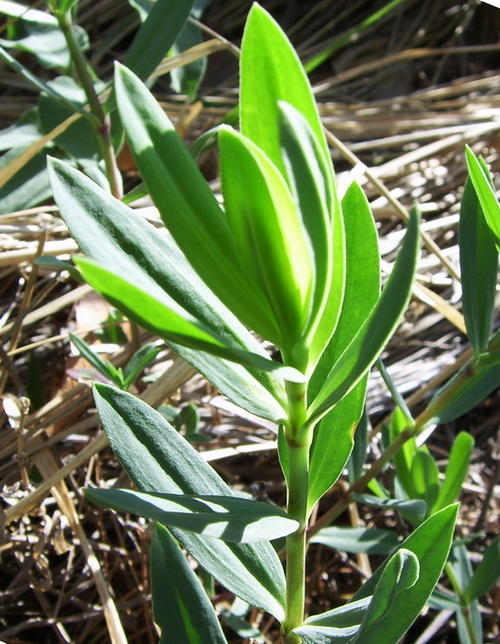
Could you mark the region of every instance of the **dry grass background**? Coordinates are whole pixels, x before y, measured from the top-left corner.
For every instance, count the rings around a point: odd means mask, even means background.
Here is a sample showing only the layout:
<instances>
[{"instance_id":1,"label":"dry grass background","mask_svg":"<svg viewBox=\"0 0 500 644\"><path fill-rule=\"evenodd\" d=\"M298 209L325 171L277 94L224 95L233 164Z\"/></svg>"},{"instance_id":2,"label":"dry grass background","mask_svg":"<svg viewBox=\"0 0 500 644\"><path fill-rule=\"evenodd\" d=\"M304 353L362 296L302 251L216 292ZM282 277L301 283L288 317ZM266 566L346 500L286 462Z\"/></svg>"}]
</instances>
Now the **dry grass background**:
<instances>
[{"instance_id":1,"label":"dry grass background","mask_svg":"<svg viewBox=\"0 0 500 644\"><path fill-rule=\"evenodd\" d=\"M0 385L4 400L0 438L0 474L2 485L2 512L0 640L9 644L35 642L157 642L157 634L151 618L148 575L148 523L93 507L83 497L81 488L89 484L111 486L124 477L100 430L88 385L69 377L87 365L70 354L67 332L78 332L90 342L109 312L107 305L65 273L32 264L40 254L67 258L76 248L51 202L27 210L0 215ZM466 142L485 157L494 172L499 172L500 89L499 56L500 10L473 0L408 0L358 38L346 39L346 44L311 75L342 187L353 174L366 188L379 229L384 270L390 271L409 205L416 199L422 207L424 248L410 309L384 356L389 372L412 409L418 410L429 394L464 362L469 352L461 313L457 237L458 210L466 173L463 151ZM284 491L275 453L275 427L252 417L225 401L200 377L165 348L139 383L135 392L151 404L198 405L201 431L211 438L201 446L204 455L231 484L282 504ZM187 142L217 123L237 102L237 47L250 1L216 0L209 5L202 18L206 42L189 56L208 55L208 73L195 101L168 93L166 82L158 82L155 93ZM476 561L497 530L498 509L493 496L499 468L495 440L500 413L497 392L464 417L439 428L427 442L434 456L444 465L453 438L460 429L471 432L476 442L469 478L464 488L458 530L460 536L476 535L469 546ZM384 3L329 1L304 2L276 0L262 3L279 20L306 61L323 50ZM313 545L309 562L310 610L318 613L348 599L378 558L350 556ZM113 58L121 58L138 22L126 2L81 0L79 19L93 42L90 56L103 78L109 78ZM5 128L36 101L36 96L24 81L5 68L0 71L3 86L0 119ZM409 633L405 642L457 642L450 614L430 612ZM367 406L372 426L371 456L378 453L378 427L393 405L381 379L373 373ZM396 525L396 517L353 505L340 519L342 524ZM481 601L486 642L498 638L497 612L500 596L495 591ZM129 342L109 348L112 363L120 365L147 336L125 325ZM276 623L254 610L247 618L260 629L266 642L277 641ZM211 151L202 158L202 168L217 190L216 162ZM125 154L120 160L128 188L137 183L136 171ZM320 503L319 518L342 495L342 482ZM154 208L144 199L133 205L153 222L160 222ZM230 608L232 598L223 592L213 598L220 610ZM159 75L189 59L181 55L158 70ZM228 628L228 641L243 641ZM9 168L14 174L26 158Z\"/></svg>"}]
</instances>

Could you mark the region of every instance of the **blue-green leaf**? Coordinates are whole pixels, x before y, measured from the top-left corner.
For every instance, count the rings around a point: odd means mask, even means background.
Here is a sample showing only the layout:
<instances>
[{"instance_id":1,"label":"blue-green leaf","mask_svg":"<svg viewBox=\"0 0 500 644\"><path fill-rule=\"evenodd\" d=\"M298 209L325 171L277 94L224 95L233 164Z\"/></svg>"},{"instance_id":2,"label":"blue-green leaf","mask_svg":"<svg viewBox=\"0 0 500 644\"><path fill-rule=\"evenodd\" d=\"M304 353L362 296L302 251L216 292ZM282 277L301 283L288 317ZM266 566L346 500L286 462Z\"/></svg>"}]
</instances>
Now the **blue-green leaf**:
<instances>
[{"instance_id":1,"label":"blue-green leaf","mask_svg":"<svg viewBox=\"0 0 500 644\"><path fill-rule=\"evenodd\" d=\"M317 543L335 549L342 550L349 553L387 554L393 551L399 543L398 535L395 532L388 530L374 528L356 527L345 527L331 526L320 530L310 539L310 543Z\"/></svg>"},{"instance_id":2,"label":"blue-green leaf","mask_svg":"<svg viewBox=\"0 0 500 644\"><path fill-rule=\"evenodd\" d=\"M466 432L460 432L454 441L449 455L448 462L445 472L445 477L440 489L438 496L432 510L434 512L456 501L460 493L465 478L467 474L470 456L474 445L474 440L472 436Z\"/></svg>"},{"instance_id":3,"label":"blue-green leaf","mask_svg":"<svg viewBox=\"0 0 500 644\"><path fill-rule=\"evenodd\" d=\"M96 405L111 446L139 490L176 494L232 496L231 490L185 439L156 412L147 405L129 394L105 385L95 385ZM285 581L282 565L270 543L244 544L228 543L181 530L173 529L174 535L199 563L225 587L246 601L271 613L280 620L284 617Z\"/></svg>"},{"instance_id":4,"label":"blue-green leaf","mask_svg":"<svg viewBox=\"0 0 500 644\"><path fill-rule=\"evenodd\" d=\"M297 530L299 526L298 522L288 517L282 509L273 505L244 498L215 495L194 496L190 495L143 492L135 490L86 488L86 495L90 500L104 507L110 507L118 511L127 512L157 521L167 526L190 531L207 537L240 543L248 543L271 540L283 537Z\"/></svg>"},{"instance_id":5,"label":"blue-green leaf","mask_svg":"<svg viewBox=\"0 0 500 644\"><path fill-rule=\"evenodd\" d=\"M153 535L151 547L151 577L153 608L154 617L161 630L160 644L173 644L184 642L192 644L204 644L208 642L216 644L225 644L226 641L212 605L201 584L172 536L164 526L157 525Z\"/></svg>"},{"instance_id":6,"label":"blue-green leaf","mask_svg":"<svg viewBox=\"0 0 500 644\"><path fill-rule=\"evenodd\" d=\"M465 588L465 594L468 600L471 601L479 598L486 594L495 583L500 576L500 536L497 536L493 542L485 551L482 559L472 575Z\"/></svg>"}]
</instances>

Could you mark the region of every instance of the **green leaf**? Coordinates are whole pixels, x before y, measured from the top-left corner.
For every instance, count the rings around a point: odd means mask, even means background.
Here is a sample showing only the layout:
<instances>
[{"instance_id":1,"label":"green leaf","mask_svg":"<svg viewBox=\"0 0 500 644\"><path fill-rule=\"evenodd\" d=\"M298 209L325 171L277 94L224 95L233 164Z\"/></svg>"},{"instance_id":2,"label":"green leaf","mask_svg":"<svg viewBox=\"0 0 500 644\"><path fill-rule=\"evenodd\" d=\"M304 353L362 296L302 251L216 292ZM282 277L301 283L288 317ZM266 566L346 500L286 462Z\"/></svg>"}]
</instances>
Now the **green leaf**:
<instances>
[{"instance_id":1,"label":"green leaf","mask_svg":"<svg viewBox=\"0 0 500 644\"><path fill-rule=\"evenodd\" d=\"M96 385L94 389L97 408L111 446L139 490L175 494L232 496L231 490L185 439L156 412L143 402L126 393L104 385ZM271 613L281 621L284 615L285 580L282 566L276 553L270 543L246 544L226 543L217 539L209 540L203 536L174 529L173 533L181 543L204 568L229 590L246 601Z\"/></svg>"},{"instance_id":2,"label":"green leaf","mask_svg":"<svg viewBox=\"0 0 500 644\"><path fill-rule=\"evenodd\" d=\"M262 149L285 177L286 175L285 165L281 152L281 142L279 108L279 101L284 101L293 106L308 122L319 144L324 161L329 162L330 156L318 111L309 82L296 52L283 31L270 15L255 2L248 15L242 40L240 64L240 120L242 133Z\"/></svg>"},{"instance_id":3,"label":"green leaf","mask_svg":"<svg viewBox=\"0 0 500 644\"><path fill-rule=\"evenodd\" d=\"M247 325L264 337L276 340L279 336L268 302L262 298L260 291L247 274L238 270L238 259L226 217L192 158L175 131L174 127L149 91L134 74L118 64L115 71L115 88L121 119L127 135L128 141L144 180L165 224L195 270L220 299Z\"/></svg>"},{"instance_id":4,"label":"green leaf","mask_svg":"<svg viewBox=\"0 0 500 644\"><path fill-rule=\"evenodd\" d=\"M497 536L496 538L485 551L482 559L473 574L465 589L465 596L470 602L485 595L496 582L500 575L500 537Z\"/></svg>"},{"instance_id":5,"label":"green leaf","mask_svg":"<svg viewBox=\"0 0 500 644\"><path fill-rule=\"evenodd\" d=\"M124 386L126 390L133 384L143 370L158 354L162 349L154 343L147 343L137 350L130 359L124 369Z\"/></svg>"},{"instance_id":6,"label":"green leaf","mask_svg":"<svg viewBox=\"0 0 500 644\"><path fill-rule=\"evenodd\" d=\"M420 567L418 558L412 551L401 547L386 563L376 585L372 599L368 607L361 625L353 642L395 642L399 640L411 623L418 615L422 606L418 604L410 609L414 613L409 624L403 621L403 616L399 612L399 606L404 604L407 597L417 585L420 577Z\"/></svg>"},{"instance_id":7,"label":"green leaf","mask_svg":"<svg viewBox=\"0 0 500 644\"><path fill-rule=\"evenodd\" d=\"M148 14L146 19L139 29L125 57L123 63L141 79L147 79L166 55L172 46L185 24L195 0L156 0Z\"/></svg>"},{"instance_id":8,"label":"green leaf","mask_svg":"<svg viewBox=\"0 0 500 644\"><path fill-rule=\"evenodd\" d=\"M422 520L425 516L427 507L425 501L421 500L403 500L387 498L381 498L376 496L365 494L357 494L353 497L359 502L370 506L388 509L392 509L398 512L403 516L413 517Z\"/></svg>"},{"instance_id":9,"label":"green leaf","mask_svg":"<svg viewBox=\"0 0 500 644\"><path fill-rule=\"evenodd\" d=\"M219 131L219 140L222 187L227 218L242 272L251 276L270 305L279 330L279 346L292 347L302 334L309 319L314 278L314 270L308 244L294 200L284 180L270 161L251 141L226 126Z\"/></svg>"},{"instance_id":10,"label":"green leaf","mask_svg":"<svg viewBox=\"0 0 500 644\"><path fill-rule=\"evenodd\" d=\"M425 446L421 446L417 451L412 461L410 471L412 482L412 486L417 496L425 501L428 508L432 507L436 500L440 489L439 478L439 471L434 459Z\"/></svg>"},{"instance_id":11,"label":"green leaf","mask_svg":"<svg viewBox=\"0 0 500 644\"><path fill-rule=\"evenodd\" d=\"M408 229L401 249L392 272L377 303L346 349L334 364L321 390L311 404L307 414L312 419L319 419L346 395L350 392L366 373L377 358L388 340L395 330L409 300L417 261L419 242L418 222L419 216L414 210L408 224Z\"/></svg>"},{"instance_id":12,"label":"green leaf","mask_svg":"<svg viewBox=\"0 0 500 644\"><path fill-rule=\"evenodd\" d=\"M341 314L333 339L327 328L329 322L326 317L316 333L329 341L327 348L321 347L322 355L311 378L308 388L309 403L318 394L333 364L339 359L374 306L379 296L380 284L380 275L377 233L368 203L360 187L354 182L349 188L342 202L345 231L346 281ZM366 392L367 379L363 378L336 406L319 424L315 431L311 454L310 477L308 503L310 509L335 482L342 471L352 450L355 428L362 414ZM327 311L334 314L327 306Z\"/></svg>"},{"instance_id":13,"label":"green leaf","mask_svg":"<svg viewBox=\"0 0 500 644\"><path fill-rule=\"evenodd\" d=\"M310 539L310 543L315 543L350 553L388 554L394 550L399 543L397 534L393 531L373 528L355 527L328 527L322 529Z\"/></svg>"},{"instance_id":14,"label":"green leaf","mask_svg":"<svg viewBox=\"0 0 500 644\"><path fill-rule=\"evenodd\" d=\"M364 463L365 463L367 455L369 422L365 404L365 406L362 417L356 429L353 448L348 461L347 466L349 482L352 483L362 476Z\"/></svg>"},{"instance_id":15,"label":"green leaf","mask_svg":"<svg viewBox=\"0 0 500 644\"><path fill-rule=\"evenodd\" d=\"M84 340L70 332L69 337L71 341L75 346L79 352L96 370L120 388L123 387L123 380L120 371L113 366L109 361L103 359L96 353L92 349Z\"/></svg>"},{"instance_id":16,"label":"green leaf","mask_svg":"<svg viewBox=\"0 0 500 644\"><path fill-rule=\"evenodd\" d=\"M315 626L306 624L293 630L292 633L300 637L300 641L304 644L349 644L353 639L360 626L355 626L340 628L324 626Z\"/></svg>"},{"instance_id":17,"label":"green leaf","mask_svg":"<svg viewBox=\"0 0 500 644\"><path fill-rule=\"evenodd\" d=\"M196 96L199 86L203 79L206 71L207 63L207 57L203 57L199 59L171 70L170 75L172 87L176 92L185 94L191 98ZM203 42L202 34L198 27L188 22L187 21L172 47L171 52L174 56L180 53Z\"/></svg>"},{"instance_id":18,"label":"green leaf","mask_svg":"<svg viewBox=\"0 0 500 644\"><path fill-rule=\"evenodd\" d=\"M198 644L209 642L216 644L225 644L226 641L212 605L199 581L176 542L167 530L162 525L157 525L152 537L150 566L154 617L161 630L160 644L187 642Z\"/></svg>"},{"instance_id":19,"label":"green leaf","mask_svg":"<svg viewBox=\"0 0 500 644\"><path fill-rule=\"evenodd\" d=\"M432 512L437 511L450 504L456 501L460 493L465 478L467 474L470 457L474 446L474 440L472 436L466 432L460 432L455 439L450 452L446 469L444 481L441 486L436 502L432 508Z\"/></svg>"},{"instance_id":20,"label":"green leaf","mask_svg":"<svg viewBox=\"0 0 500 644\"><path fill-rule=\"evenodd\" d=\"M496 240L497 249L500 247L500 205L497 199L492 185L489 179L487 168L485 168L475 156L470 147L466 145L466 158L470 179L472 182L484 216L489 227Z\"/></svg>"},{"instance_id":21,"label":"green leaf","mask_svg":"<svg viewBox=\"0 0 500 644\"><path fill-rule=\"evenodd\" d=\"M360 641L365 642L370 641L397 642L405 633L421 611L437 582L448 556L458 509L457 505L447 507L431 516L418 527L411 535L400 544L400 548L411 551L416 557L420 565L420 574L417 582L393 598L390 613L384 621L383 638L378 640L364 637ZM387 564L383 564L353 597L354 601L372 595L379 580Z\"/></svg>"},{"instance_id":22,"label":"green leaf","mask_svg":"<svg viewBox=\"0 0 500 644\"><path fill-rule=\"evenodd\" d=\"M320 614L311 616L306 619L304 623L308 625L322 626L340 628L355 626L361 623L372 598L367 597L357 601L351 602L339 607Z\"/></svg>"},{"instance_id":23,"label":"green leaf","mask_svg":"<svg viewBox=\"0 0 500 644\"><path fill-rule=\"evenodd\" d=\"M469 339L477 355L485 351L491 333L496 291L498 264L498 250L484 215L482 207L470 178L466 182L460 210L459 241L462 289L463 311Z\"/></svg>"},{"instance_id":24,"label":"green leaf","mask_svg":"<svg viewBox=\"0 0 500 644\"><path fill-rule=\"evenodd\" d=\"M477 600L462 602L460 608L456 613L457 625L459 640L462 644L474 644L474 642L483 642L482 621L479 609L479 604ZM472 575L472 568L468 551L463 544L455 543L449 558L458 585L463 590L467 587ZM470 626L474 632L475 639L471 639Z\"/></svg>"},{"instance_id":25,"label":"green leaf","mask_svg":"<svg viewBox=\"0 0 500 644\"><path fill-rule=\"evenodd\" d=\"M299 526L298 522L288 517L282 509L276 506L243 498L212 495L198 496L144 492L122 489L108 489L86 488L86 494L88 498L99 505L112 508L118 511L127 512L157 521L167 526L190 531L208 537L240 543L247 543L271 540L283 537L297 530Z\"/></svg>"},{"instance_id":26,"label":"green leaf","mask_svg":"<svg viewBox=\"0 0 500 644\"><path fill-rule=\"evenodd\" d=\"M189 314L211 328L216 328L224 344L269 357L262 347L221 302L214 296L191 268L170 237L157 230L132 210L113 198L93 182L65 164L52 159L49 164L53 192L61 214L82 251L105 268L132 281L135 286L167 303L167 293ZM261 371L249 371L238 365L175 344L174 349L233 401L256 414L272 420L283 418L285 412L278 401L283 398L282 389L275 378Z\"/></svg>"},{"instance_id":27,"label":"green leaf","mask_svg":"<svg viewBox=\"0 0 500 644\"><path fill-rule=\"evenodd\" d=\"M440 424L450 422L463 415L483 400L500 385L500 361L497 355L484 355L478 360L466 363L462 369L442 388L437 392L429 404L429 408L439 399L445 402L437 407L433 416L427 422Z\"/></svg>"},{"instance_id":28,"label":"green leaf","mask_svg":"<svg viewBox=\"0 0 500 644\"><path fill-rule=\"evenodd\" d=\"M0 215L36 206L48 199L51 195L50 185L46 167L46 160L44 151L36 155L26 164L9 180L0 187ZM4 154L0 159L0 168L4 167L23 153L27 146L22 146L13 148Z\"/></svg>"},{"instance_id":29,"label":"green leaf","mask_svg":"<svg viewBox=\"0 0 500 644\"><path fill-rule=\"evenodd\" d=\"M406 494L410 498L414 498L416 494L413 484L413 477L411 471L412 463L417 452L416 442L414 438L409 438L401 447L394 456L393 460L396 468L396 472L398 480ZM393 412L388 427L389 441L394 442L404 430L413 426L414 422L412 418L407 416L400 407L396 407Z\"/></svg>"}]
</instances>

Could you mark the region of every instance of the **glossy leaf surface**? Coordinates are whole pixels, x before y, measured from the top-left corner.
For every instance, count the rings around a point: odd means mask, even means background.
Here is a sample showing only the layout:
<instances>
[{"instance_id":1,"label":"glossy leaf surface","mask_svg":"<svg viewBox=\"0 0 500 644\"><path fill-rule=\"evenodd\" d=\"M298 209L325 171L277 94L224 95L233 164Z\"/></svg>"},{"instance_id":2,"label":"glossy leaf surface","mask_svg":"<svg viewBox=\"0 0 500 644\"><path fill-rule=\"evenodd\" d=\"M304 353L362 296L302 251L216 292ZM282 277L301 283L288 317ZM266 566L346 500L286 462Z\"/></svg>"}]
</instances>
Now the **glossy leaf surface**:
<instances>
[{"instance_id":1,"label":"glossy leaf surface","mask_svg":"<svg viewBox=\"0 0 500 644\"><path fill-rule=\"evenodd\" d=\"M332 367L323 386L308 410L311 417L317 418L322 416L352 390L372 365L395 330L409 300L417 261L419 244L418 217L414 212L408 223L408 229L401 249L391 274L375 306L350 343Z\"/></svg>"},{"instance_id":2,"label":"glossy leaf surface","mask_svg":"<svg viewBox=\"0 0 500 644\"><path fill-rule=\"evenodd\" d=\"M290 518L279 507L243 498L213 495L207 496L199 496L143 492L133 490L86 488L86 494L88 498L99 505L130 513L157 521L167 526L190 531L208 537L240 543L249 543L276 539L294 532L299 526L298 522Z\"/></svg>"},{"instance_id":3,"label":"glossy leaf surface","mask_svg":"<svg viewBox=\"0 0 500 644\"><path fill-rule=\"evenodd\" d=\"M179 494L232 496L231 490L185 439L156 412L143 402L126 393L104 385L96 385L94 389L97 407L111 446L139 490ZM226 543L220 540L211 539L181 530L173 530L174 535L199 563L225 587L236 595L282 619L285 588L283 568L275 551L269 543L247 544Z\"/></svg>"},{"instance_id":4,"label":"glossy leaf surface","mask_svg":"<svg viewBox=\"0 0 500 644\"><path fill-rule=\"evenodd\" d=\"M154 617L161 630L160 644L167 644L177 642L189 642L195 644L203 644L208 641L217 644L224 644L226 641L212 605L202 586L173 537L163 525L157 525L152 537L150 566Z\"/></svg>"}]
</instances>

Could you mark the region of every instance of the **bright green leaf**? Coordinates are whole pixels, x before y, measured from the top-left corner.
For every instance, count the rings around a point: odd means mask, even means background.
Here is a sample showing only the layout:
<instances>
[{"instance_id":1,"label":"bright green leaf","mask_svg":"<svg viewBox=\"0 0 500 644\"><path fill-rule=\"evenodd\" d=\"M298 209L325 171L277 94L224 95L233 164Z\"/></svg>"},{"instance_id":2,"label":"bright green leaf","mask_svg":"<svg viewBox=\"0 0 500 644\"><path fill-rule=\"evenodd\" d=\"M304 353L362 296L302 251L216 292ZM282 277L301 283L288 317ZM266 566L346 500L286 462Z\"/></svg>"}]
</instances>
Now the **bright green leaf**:
<instances>
[{"instance_id":1,"label":"bright green leaf","mask_svg":"<svg viewBox=\"0 0 500 644\"><path fill-rule=\"evenodd\" d=\"M424 499L428 508L431 508L436 500L440 488L439 481L439 471L434 459L425 446L418 448L411 464L410 473L412 481L412 487L418 497Z\"/></svg>"},{"instance_id":2,"label":"bright green leaf","mask_svg":"<svg viewBox=\"0 0 500 644\"><path fill-rule=\"evenodd\" d=\"M343 353L333 365L329 374L319 393L311 404L308 413L311 418L320 418L346 395L363 377L377 358L388 340L394 332L410 298L412 284L417 262L419 243L418 216L414 211L408 223L408 229L401 249L392 272L374 308Z\"/></svg>"},{"instance_id":3,"label":"bright green leaf","mask_svg":"<svg viewBox=\"0 0 500 644\"><path fill-rule=\"evenodd\" d=\"M109 380L119 387L124 386L120 372L108 361L103 359L95 352L91 348L84 340L75 335L70 333L69 336L71 341L75 346L79 352L95 369Z\"/></svg>"},{"instance_id":4,"label":"bright green leaf","mask_svg":"<svg viewBox=\"0 0 500 644\"><path fill-rule=\"evenodd\" d=\"M226 641L212 605L195 574L172 536L164 526L157 525L153 535L151 546L151 577L153 608L154 617L161 630L160 644L187 642L194 644L204 644L208 642L216 644L225 644Z\"/></svg>"},{"instance_id":5,"label":"bright green leaf","mask_svg":"<svg viewBox=\"0 0 500 644\"><path fill-rule=\"evenodd\" d=\"M237 256L243 273L251 276L269 303L278 325L280 336L279 346L286 347L294 344L301 335L309 318L314 278L314 272L308 244L294 200L284 180L270 161L252 142L228 127L219 130L219 140L222 186L225 208Z\"/></svg>"},{"instance_id":6,"label":"bright green leaf","mask_svg":"<svg viewBox=\"0 0 500 644\"><path fill-rule=\"evenodd\" d=\"M438 497L432 509L432 513L456 501L459 495L468 470L469 461L474 445L474 440L472 436L466 432L460 432L455 439L450 452L443 482L439 491Z\"/></svg>"},{"instance_id":7,"label":"bright green leaf","mask_svg":"<svg viewBox=\"0 0 500 644\"><path fill-rule=\"evenodd\" d=\"M466 159L470 177L487 223L496 240L497 249L500 245L500 205L496 197L493 186L490 182L487 171L473 153L469 146L466 146Z\"/></svg>"},{"instance_id":8,"label":"bright green leaf","mask_svg":"<svg viewBox=\"0 0 500 644\"><path fill-rule=\"evenodd\" d=\"M167 526L189 531L208 537L240 543L247 543L277 539L296 531L299 526L298 522L288 517L282 509L276 506L243 498L212 495L208 496L194 496L173 494L142 492L133 490L86 488L86 497L101 506L110 507L118 511L127 512L157 521Z\"/></svg>"},{"instance_id":9,"label":"bright green leaf","mask_svg":"<svg viewBox=\"0 0 500 644\"><path fill-rule=\"evenodd\" d=\"M97 408L111 446L139 490L144 491L175 494L232 496L232 491L184 438L155 411L132 395L104 385L95 385L94 389ZM201 535L173 529L174 535L199 563L225 587L236 595L282 619L284 614L285 580L282 566L276 553L270 543L244 544L227 543L217 539L209 540Z\"/></svg>"}]
</instances>

